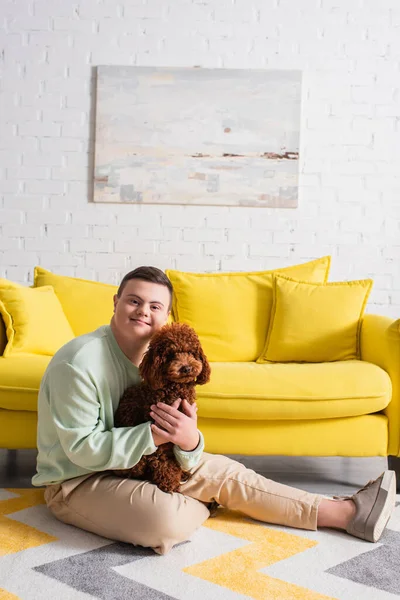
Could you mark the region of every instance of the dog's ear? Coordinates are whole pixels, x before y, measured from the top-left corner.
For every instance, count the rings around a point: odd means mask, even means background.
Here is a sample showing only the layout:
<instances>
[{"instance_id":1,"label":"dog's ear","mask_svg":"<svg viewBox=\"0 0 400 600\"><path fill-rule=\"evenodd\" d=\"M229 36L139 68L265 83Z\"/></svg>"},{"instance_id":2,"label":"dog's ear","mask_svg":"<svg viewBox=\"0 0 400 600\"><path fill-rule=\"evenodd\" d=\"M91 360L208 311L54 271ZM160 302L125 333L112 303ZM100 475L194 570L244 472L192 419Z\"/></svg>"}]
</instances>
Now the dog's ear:
<instances>
[{"instance_id":1,"label":"dog's ear","mask_svg":"<svg viewBox=\"0 0 400 600\"><path fill-rule=\"evenodd\" d=\"M205 355L203 350L200 345L199 349L199 357L203 365L201 373L199 375L196 380L196 384L201 385L202 385L206 383L210 380L211 370L209 363Z\"/></svg>"},{"instance_id":2,"label":"dog's ear","mask_svg":"<svg viewBox=\"0 0 400 600\"><path fill-rule=\"evenodd\" d=\"M139 371L142 378L152 389L161 389L164 385L162 374L162 369L163 357L151 344L149 348L145 353L139 367Z\"/></svg>"}]
</instances>

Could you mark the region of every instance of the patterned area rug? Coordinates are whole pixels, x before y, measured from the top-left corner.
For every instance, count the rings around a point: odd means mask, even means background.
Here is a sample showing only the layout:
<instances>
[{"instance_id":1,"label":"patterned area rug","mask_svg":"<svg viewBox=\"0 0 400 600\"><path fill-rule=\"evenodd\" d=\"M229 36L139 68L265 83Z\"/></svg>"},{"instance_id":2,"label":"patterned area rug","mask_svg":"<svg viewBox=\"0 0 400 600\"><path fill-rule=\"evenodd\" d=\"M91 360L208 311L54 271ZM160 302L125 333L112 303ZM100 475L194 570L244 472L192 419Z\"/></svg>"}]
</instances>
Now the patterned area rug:
<instances>
[{"instance_id":1,"label":"patterned area rug","mask_svg":"<svg viewBox=\"0 0 400 600\"><path fill-rule=\"evenodd\" d=\"M356 600L388 600L400 595L400 501L379 543L372 545L335 530L310 532L263 524L246 518L234 512L219 509L215 518L209 520L188 541L177 546L166 556L158 556L150 550L111 541L58 522L44 505L42 489L0 489L0 600L96 600L170 600L244 600L249 598L259 600Z\"/></svg>"}]
</instances>

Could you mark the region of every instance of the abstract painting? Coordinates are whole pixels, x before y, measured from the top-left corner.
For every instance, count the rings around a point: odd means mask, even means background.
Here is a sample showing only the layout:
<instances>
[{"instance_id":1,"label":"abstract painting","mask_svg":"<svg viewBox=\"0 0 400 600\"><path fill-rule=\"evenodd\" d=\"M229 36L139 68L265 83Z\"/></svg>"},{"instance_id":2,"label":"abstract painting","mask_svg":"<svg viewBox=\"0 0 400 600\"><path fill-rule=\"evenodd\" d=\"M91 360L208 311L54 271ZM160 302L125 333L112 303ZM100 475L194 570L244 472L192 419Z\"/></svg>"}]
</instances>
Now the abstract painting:
<instances>
[{"instance_id":1,"label":"abstract painting","mask_svg":"<svg viewBox=\"0 0 400 600\"><path fill-rule=\"evenodd\" d=\"M292 208L297 207L301 94L301 72L289 70L265 70L99 66L97 72L95 162L94 183L94 201L104 203L204 205Z\"/></svg>"}]
</instances>

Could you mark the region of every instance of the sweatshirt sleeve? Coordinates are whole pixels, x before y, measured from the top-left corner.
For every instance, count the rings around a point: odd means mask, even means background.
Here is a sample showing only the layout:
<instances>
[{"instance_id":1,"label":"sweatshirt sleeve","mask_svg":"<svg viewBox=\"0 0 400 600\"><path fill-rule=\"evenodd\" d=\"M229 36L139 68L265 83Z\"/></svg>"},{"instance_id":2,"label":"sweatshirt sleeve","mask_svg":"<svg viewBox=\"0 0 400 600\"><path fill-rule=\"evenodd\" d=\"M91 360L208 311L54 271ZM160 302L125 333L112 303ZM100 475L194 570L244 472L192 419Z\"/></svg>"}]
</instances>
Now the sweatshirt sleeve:
<instances>
[{"instance_id":1,"label":"sweatshirt sleeve","mask_svg":"<svg viewBox=\"0 0 400 600\"><path fill-rule=\"evenodd\" d=\"M189 452L183 450L176 445L174 445L174 454L180 466L185 470L189 470L196 466L200 460L204 449L204 438L202 433L198 429L200 438L198 445L195 449Z\"/></svg>"},{"instance_id":2,"label":"sweatshirt sleeve","mask_svg":"<svg viewBox=\"0 0 400 600\"><path fill-rule=\"evenodd\" d=\"M55 366L47 375L43 383L43 392L47 398L50 417L54 424L62 448L69 460L80 467L92 471L129 468L135 465L143 455L151 454L156 451L149 422L133 427L106 427L107 411L112 411L111 399L108 399L108 406L101 400L99 392L91 379L72 365L66 363Z\"/></svg>"}]
</instances>

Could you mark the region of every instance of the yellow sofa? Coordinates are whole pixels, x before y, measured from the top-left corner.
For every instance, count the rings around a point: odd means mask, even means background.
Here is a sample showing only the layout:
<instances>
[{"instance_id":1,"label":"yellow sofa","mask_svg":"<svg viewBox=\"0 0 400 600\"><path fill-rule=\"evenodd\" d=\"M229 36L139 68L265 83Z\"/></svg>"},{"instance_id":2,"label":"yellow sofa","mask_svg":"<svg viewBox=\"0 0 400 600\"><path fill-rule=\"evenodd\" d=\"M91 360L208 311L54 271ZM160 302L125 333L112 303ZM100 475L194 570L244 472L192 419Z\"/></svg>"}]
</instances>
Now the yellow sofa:
<instances>
[{"instance_id":1,"label":"yellow sofa","mask_svg":"<svg viewBox=\"0 0 400 600\"><path fill-rule=\"evenodd\" d=\"M207 385L197 387L199 427L204 434L207 451L215 453L254 455L329 456L366 457L371 456L388 456L390 467L398 470L400 450L400 321L372 314L361 314L358 332L359 354L356 359L319 362L279 362L256 358L263 348L267 332L254 339L253 357L244 352L245 339L234 348L230 336L232 331L245 338L247 334L231 319L242 322L247 332L253 318L256 328L261 324L252 312L260 313L259 299L246 287L252 279L259 293L259 279L267 274L199 274L190 282L177 271L167 271L175 288L174 318L196 325L193 319L198 319L198 332L211 361L212 377ZM21 351L2 356L7 340L6 330L0 317L0 449L36 448L37 398L40 380L52 355ZM112 298L116 287L57 275L36 267L34 287L52 286L75 336L109 321L112 313ZM230 275L236 275L235 285L240 287L247 303L240 314L229 312L233 297L224 297L221 306L228 305L222 316L218 312L218 290L231 283ZM199 298L202 313L183 314L193 293L198 297L198 285L204 285L205 280L212 286L214 296ZM97 322L94 305L87 301L86 311L88 322L86 326L84 300L95 291L99 310ZM213 327L224 327L226 347L213 333ZM326 286L326 277L313 273L322 280L314 286ZM204 310L218 313L207 322ZM279 272L294 276L289 268ZM278 311L273 302L267 311ZM221 323L226 313L227 323ZM229 354L224 361L224 352Z\"/></svg>"}]
</instances>

